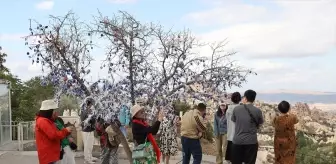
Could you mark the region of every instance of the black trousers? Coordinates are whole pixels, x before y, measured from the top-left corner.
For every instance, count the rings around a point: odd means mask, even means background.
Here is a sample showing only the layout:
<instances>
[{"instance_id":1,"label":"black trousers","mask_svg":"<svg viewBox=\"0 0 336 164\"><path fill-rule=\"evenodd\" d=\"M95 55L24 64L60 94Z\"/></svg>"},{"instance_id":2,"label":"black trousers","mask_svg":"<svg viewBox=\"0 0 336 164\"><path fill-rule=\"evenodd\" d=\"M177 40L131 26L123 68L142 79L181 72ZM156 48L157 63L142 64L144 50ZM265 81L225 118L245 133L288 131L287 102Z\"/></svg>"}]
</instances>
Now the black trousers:
<instances>
[{"instance_id":1,"label":"black trousers","mask_svg":"<svg viewBox=\"0 0 336 164\"><path fill-rule=\"evenodd\" d=\"M225 156L225 160L230 161L231 163L232 155L232 141L227 141L227 147Z\"/></svg>"},{"instance_id":2,"label":"black trousers","mask_svg":"<svg viewBox=\"0 0 336 164\"><path fill-rule=\"evenodd\" d=\"M193 139L187 138L182 136L181 139L182 146L183 160L182 164L188 164L190 163L191 155L193 156L193 164L201 164L202 158L202 150L201 146L200 141L199 139Z\"/></svg>"},{"instance_id":3,"label":"black trousers","mask_svg":"<svg viewBox=\"0 0 336 164\"><path fill-rule=\"evenodd\" d=\"M232 153L231 160L232 164L242 164L243 162L246 164L255 164L256 162L257 155L258 149L258 144L242 145L240 145L232 144Z\"/></svg>"}]
</instances>

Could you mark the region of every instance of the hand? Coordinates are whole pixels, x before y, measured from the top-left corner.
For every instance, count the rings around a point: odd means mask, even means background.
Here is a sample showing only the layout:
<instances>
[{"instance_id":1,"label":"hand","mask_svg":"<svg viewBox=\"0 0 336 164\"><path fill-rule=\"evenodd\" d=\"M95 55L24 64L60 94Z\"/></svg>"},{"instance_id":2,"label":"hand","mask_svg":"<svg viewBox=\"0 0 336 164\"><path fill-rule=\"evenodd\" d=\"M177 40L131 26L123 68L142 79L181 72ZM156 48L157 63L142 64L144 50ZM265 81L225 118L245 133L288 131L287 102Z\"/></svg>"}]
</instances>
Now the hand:
<instances>
[{"instance_id":1,"label":"hand","mask_svg":"<svg viewBox=\"0 0 336 164\"><path fill-rule=\"evenodd\" d=\"M202 137L203 133L202 135L202 132L199 132L198 135L198 137Z\"/></svg>"},{"instance_id":2,"label":"hand","mask_svg":"<svg viewBox=\"0 0 336 164\"><path fill-rule=\"evenodd\" d=\"M160 110L158 117L158 121L162 122L163 120L163 116L164 118L163 114L162 110L161 112Z\"/></svg>"},{"instance_id":3,"label":"hand","mask_svg":"<svg viewBox=\"0 0 336 164\"><path fill-rule=\"evenodd\" d=\"M71 127L66 127L66 129L70 132L72 132L73 128Z\"/></svg>"},{"instance_id":4,"label":"hand","mask_svg":"<svg viewBox=\"0 0 336 164\"><path fill-rule=\"evenodd\" d=\"M70 137L69 139L68 137L69 142L72 143L74 142L74 139Z\"/></svg>"}]
</instances>

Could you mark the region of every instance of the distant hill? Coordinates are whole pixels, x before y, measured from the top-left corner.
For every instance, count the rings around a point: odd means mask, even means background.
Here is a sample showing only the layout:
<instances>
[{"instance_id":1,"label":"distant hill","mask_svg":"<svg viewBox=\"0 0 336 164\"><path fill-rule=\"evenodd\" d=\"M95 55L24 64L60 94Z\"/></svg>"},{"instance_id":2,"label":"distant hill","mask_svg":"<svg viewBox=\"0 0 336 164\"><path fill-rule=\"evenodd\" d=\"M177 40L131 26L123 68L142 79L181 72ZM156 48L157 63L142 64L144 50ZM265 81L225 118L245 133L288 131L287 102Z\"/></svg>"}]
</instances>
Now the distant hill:
<instances>
[{"instance_id":1,"label":"distant hill","mask_svg":"<svg viewBox=\"0 0 336 164\"><path fill-rule=\"evenodd\" d=\"M300 102L312 104L314 103L333 104L335 104L336 102L336 93L328 92L329 93L325 92L324 94L306 93L276 93L272 92L270 93L258 93L257 95L257 99L260 100L265 101L263 102L277 103L283 100L289 101L291 103L295 103Z\"/></svg>"}]
</instances>

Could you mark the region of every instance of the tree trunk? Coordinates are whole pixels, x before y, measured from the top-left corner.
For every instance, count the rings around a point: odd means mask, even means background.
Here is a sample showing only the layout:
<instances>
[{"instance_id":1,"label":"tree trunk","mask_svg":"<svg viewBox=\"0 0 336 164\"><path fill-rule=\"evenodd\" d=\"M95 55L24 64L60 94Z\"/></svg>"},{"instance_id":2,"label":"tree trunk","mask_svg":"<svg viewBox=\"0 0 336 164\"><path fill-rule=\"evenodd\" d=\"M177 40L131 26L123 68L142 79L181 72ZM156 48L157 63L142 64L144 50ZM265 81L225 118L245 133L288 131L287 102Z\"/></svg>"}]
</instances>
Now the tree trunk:
<instances>
[{"instance_id":1,"label":"tree trunk","mask_svg":"<svg viewBox=\"0 0 336 164\"><path fill-rule=\"evenodd\" d=\"M131 101L132 105L135 105L135 100L134 85L134 81L133 66L134 62L133 64L133 34L131 34L130 41L129 59L129 77L130 83L131 97Z\"/></svg>"},{"instance_id":2,"label":"tree trunk","mask_svg":"<svg viewBox=\"0 0 336 164\"><path fill-rule=\"evenodd\" d=\"M132 162L132 152L129 146L125 136L123 134L116 124L112 124L111 126L113 130L117 133L117 136L121 142L122 145L129 161L130 163L131 164L132 164L133 160Z\"/></svg>"}]
</instances>

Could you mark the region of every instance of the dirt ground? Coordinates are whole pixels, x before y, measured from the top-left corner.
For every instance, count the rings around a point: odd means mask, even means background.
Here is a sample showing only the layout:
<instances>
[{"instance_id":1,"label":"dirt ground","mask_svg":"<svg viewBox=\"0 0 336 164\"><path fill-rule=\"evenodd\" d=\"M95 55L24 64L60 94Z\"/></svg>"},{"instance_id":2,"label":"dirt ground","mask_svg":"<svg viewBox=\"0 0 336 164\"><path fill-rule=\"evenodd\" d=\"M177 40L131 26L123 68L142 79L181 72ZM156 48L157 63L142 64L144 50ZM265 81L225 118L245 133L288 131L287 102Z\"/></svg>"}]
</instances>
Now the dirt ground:
<instances>
[{"instance_id":1,"label":"dirt ground","mask_svg":"<svg viewBox=\"0 0 336 164\"><path fill-rule=\"evenodd\" d=\"M201 140L202 150L203 154L209 155L216 156L216 147L215 142L211 143L208 141L203 139Z\"/></svg>"}]
</instances>

